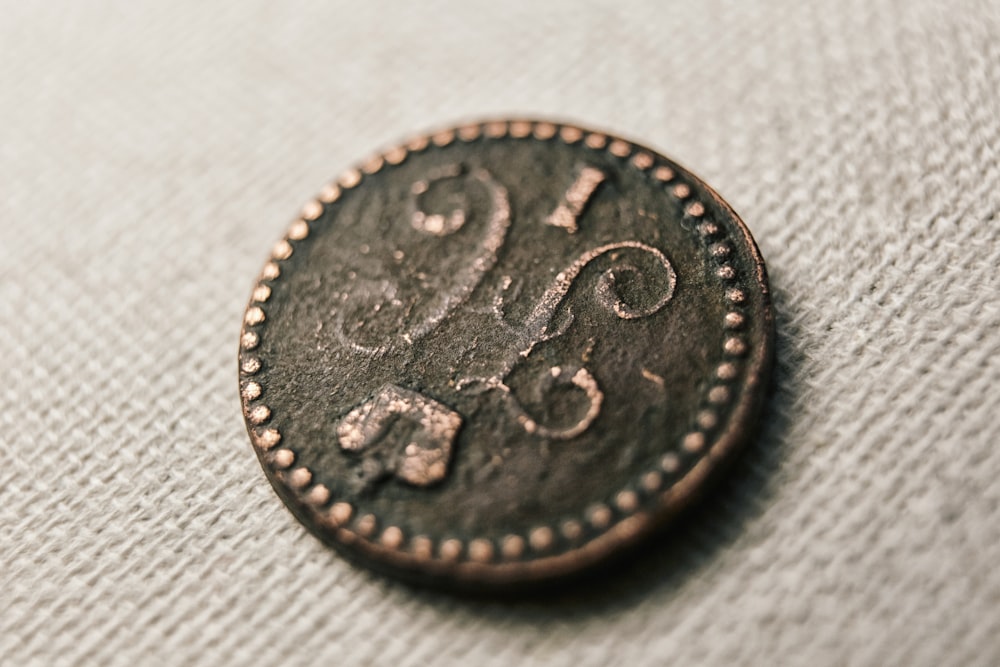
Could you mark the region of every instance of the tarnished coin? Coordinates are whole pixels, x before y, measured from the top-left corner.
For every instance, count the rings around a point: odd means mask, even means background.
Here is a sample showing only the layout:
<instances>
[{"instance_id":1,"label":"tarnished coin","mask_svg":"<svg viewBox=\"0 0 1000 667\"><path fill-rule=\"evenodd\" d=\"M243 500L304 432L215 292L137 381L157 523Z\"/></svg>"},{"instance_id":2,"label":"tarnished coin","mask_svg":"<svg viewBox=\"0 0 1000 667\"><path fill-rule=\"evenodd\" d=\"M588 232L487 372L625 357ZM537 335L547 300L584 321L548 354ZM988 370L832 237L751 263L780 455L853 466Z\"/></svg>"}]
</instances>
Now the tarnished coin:
<instances>
[{"instance_id":1,"label":"tarnished coin","mask_svg":"<svg viewBox=\"0 0 1000 667\"><path fill-rule=\"evenodd\" d=\"M606 134L548 122L504 121L464 126L412 140L346 172L303 208L263 269L245 315L239 358L240 389L250 437L268 478L287 505L313 532L359 563L418 582L470 588L506 587L562 577L595 566L651 533L697 493L748 436L758 416L772 355L773 324L764 264L747 228L714 192L683 168L652 151Z\"/></svg>"}]
</instances>

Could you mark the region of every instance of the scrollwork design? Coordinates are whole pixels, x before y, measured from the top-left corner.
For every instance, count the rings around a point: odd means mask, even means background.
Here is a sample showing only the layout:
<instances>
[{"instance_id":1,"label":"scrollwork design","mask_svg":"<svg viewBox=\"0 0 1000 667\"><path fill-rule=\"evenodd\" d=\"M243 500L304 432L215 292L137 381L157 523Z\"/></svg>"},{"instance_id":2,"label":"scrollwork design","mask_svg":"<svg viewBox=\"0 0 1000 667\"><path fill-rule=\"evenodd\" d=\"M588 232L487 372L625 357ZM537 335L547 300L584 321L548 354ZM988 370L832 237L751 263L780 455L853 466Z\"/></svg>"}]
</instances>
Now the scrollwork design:
<instances>
[{"instance_id":1,"label":"scrollwork design","mask_svg":"<svg viewBox=\"0 0 1000 667\"><path fill-rule=\"evenodd\" d=\"M636 239L603 244L585 251L557 274L520 322L512 322L505 309L508 301L520 297L520 286L509 276L502 276L492 303L492 312L508 343L490 362L492 374L464 378L455 384L460 391L500 393L514 420L531 436L556 441L572 440L587 431L599 416L605 397L597 379L587 367L572 363L550 366L539 375L541 393L568 389L583 394L584 408L570 425L559 426L543 423L527 410L507 382L516 368L530 360L538 345L567 334L575 318L567 299L589 266L607 257L611 261L592 284L597 305L621 320L636 320L657 314L672 298L678 279L671 263L662 250ZM339 419L336 432L342 450L364 455L363 477L367 485L391 475L413 486L428 486L444 478L453 442L461 425L461 417L442 403L402 387L387 386ZM455 276L452 288L429 297L431 305L415 325L405 326L402 317L415 307L392 280L371 281L367 294L378 300L369 308L373 314L392 307L399 313L400 334L394 344L410 345L431 332L470 295L496 263L510 224L510 205L506 191L487 171L479 169L470 175L489 192L492 209L476 258ZM428 213L420 202L433 182L461 177L462 166L451 164L410 187L410 226L419 232L440 238L459 233L466 221L465 201L445 213ZM600 170L585 168L568 191L558 209L543 224L572 233L577 230L576 219L604 177ZM342 341L360 354L383 354L393 346L365 347L347 335L343 318L336 322ZM399 443L386 437L391 430L408 433ZM390 439L389 451L381 451Z\"/></svg>"},{"instance_id":2,"label":"scrollwork design","mask_svg":"<svg viewBox=\"0 0 1000 667\"><path fill-rule=\"evenodd\" d=\"M379 356L401 346L407 347L429 334L460 305L464 303L497 261L497 253L504 243L510 223L510 204L506 189L485 169L477 169L467 176L487 190L490 206L485 232L476 247L476 254L452 276L451 288L436 290L404 289L404 285L385 278L358 278L356 285L362 288L354 290L350 296L351 301L338 307L333 318L334 331L340 343L357 353L371 357ZM428 212L422 205L422 199L434 184L463 177L466 173L460 164L452 164L437 170L427 179L419 181L412 186L409 194L410 226L423 234L439 238L455 235L464 227L469 214L461 205L444 214ZM388 332L390 342L377 345L367 344L366 335L383 342ZM409 320L416 309L420 312L415 321ZM373 321L381 322L379 327L370 326ZM375 269L374 274L383 273Z\"/></svg>"},{"instance_id":3,"label":"scrollwork design","mask_svg":"<svg viewBox=\"0 0 1000 667\"><path fill-rule=\"evenodd\" d=\"M583 392L589 405L576 423L564 428L546 427L530 416L506 382L516 365L529 358L538 345L563 335L573 323L572 310L568 308L565 317L557 319L557 313L585 268L599 258L611 254L617 258L617 263L602 272L595 289L597 301L621 320L632 320L650 316L660 311L672 298L676 284L676 274L669 260L661 250L639 241L621 241L600 246L584 252L569 266L558 274L536 303L522 324L511 324L504 311L505 293L513 285L510 277L504 277L500 291L494 299L494 314L499 324L504 327L514 344L498 372L490 377L464 379L460 385L501 391L517 416L517 420L529 434L560 440L572 439L587 430L600 411L604 396L594 376L585 367L574 368L572 372L561 366L554 366L548 370L555 377ZM640 282L652 293L645 303L632 303L619 289L619 283L625 274ZM622 258L626 251L636 251L649 255L660 275L652 276Z\"/></svg>"}]
</instances>

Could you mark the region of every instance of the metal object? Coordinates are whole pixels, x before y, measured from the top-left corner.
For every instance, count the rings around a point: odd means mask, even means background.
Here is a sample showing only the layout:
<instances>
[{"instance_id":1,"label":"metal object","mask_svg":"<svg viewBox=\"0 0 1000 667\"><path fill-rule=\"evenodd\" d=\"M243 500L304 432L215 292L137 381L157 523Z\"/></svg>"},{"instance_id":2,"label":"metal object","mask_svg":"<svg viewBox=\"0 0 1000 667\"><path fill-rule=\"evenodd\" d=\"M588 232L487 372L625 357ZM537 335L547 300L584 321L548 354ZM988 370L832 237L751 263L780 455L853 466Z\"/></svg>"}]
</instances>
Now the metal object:
<instances>
[{"instance_id":1,"label":"metal object","mask_svg":"<svg viewBox=\"0 0 1000 667\"><path fill-rule=\"evenodd\" d=\"M465 126L412 140L348 171L305 206L263 270L246 312L240 349L240 385L250 437L266 473L280 496L308 528L359 563L418 582L468 588L495 588L559 578L599 564L652 532L684 506L751 433L760 409L772 355L773 324L764 264L745 225L715 193L691 174L657 153L605 134L547 122L503 121Z\"/></svg>"}]
</instances>

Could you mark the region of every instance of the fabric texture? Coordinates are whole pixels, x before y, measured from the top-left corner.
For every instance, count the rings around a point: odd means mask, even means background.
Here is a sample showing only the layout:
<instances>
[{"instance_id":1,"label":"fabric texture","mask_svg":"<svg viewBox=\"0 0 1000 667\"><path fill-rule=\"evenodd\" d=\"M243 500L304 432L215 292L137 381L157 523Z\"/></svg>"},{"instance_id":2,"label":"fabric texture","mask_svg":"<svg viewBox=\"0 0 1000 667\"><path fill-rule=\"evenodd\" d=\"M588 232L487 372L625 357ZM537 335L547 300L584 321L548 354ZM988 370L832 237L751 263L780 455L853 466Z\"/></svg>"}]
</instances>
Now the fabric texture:
<instances>
[{"instance_id":1,"label":"fabric texture","mask_svg":"<svg viewBox=\"0 0 1000 667\"><path fill-rule=\"evenodd\" d=\"M1000 663L1000 277L1000 7L994 2L521 2L10 2L0 22L0 352L0 663L7 665L657 665L994 665ZM239 407L235 355L242 311L267 252L302 204L339 170L413 133L465 120L514 115L566 119L615 132L667 153L717 188L749 224L768 262L777 312L778 364L763 432L706 501L619 573L544 602L465 599L412 589L350 566L303 529L272 492L249 446Z\"/></svg>"}]
</instances>

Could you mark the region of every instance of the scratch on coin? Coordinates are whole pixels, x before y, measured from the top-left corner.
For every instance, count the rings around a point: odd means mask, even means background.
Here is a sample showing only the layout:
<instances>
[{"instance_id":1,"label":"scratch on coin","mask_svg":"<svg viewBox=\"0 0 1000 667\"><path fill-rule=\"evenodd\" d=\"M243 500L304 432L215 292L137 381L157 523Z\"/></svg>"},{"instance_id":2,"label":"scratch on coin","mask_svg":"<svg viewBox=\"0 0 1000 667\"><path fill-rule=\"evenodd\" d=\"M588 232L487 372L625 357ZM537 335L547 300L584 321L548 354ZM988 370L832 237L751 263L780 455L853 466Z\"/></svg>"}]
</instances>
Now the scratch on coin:
<instances>
[{"instance_id":1,"label":"scratch on coin","mask_svg":"<svg viewBox=\"0 0 1000 667\"><path fill-rule=\"evenodd\" d=\"M641 369L641 373L644 378L657 385L662 389L665 385L665 381L663 377L657 374L656 374L644 367Z\"/></svg>"}]
</instances>

